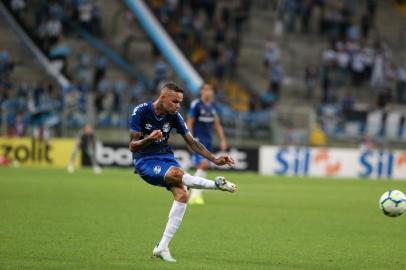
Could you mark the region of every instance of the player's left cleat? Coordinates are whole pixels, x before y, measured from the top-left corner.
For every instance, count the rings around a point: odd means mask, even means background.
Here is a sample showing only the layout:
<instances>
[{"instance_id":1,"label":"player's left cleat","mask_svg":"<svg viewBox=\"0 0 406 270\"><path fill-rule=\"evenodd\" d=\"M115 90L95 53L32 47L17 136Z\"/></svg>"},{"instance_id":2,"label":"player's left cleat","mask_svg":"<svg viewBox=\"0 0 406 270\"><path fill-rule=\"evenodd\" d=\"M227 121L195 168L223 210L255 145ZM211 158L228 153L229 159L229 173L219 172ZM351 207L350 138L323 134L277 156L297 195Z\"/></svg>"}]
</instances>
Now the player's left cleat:
<instances>
[{"instance_id":1,"label":"player's left cleat","mask_svg":"<svg viewBox=\"0 0 406 270\"><path fill-rule=\"evenodd\" d=\"M71 174L73 173L75 169L73 164L69 164L67 168L68 173L72 173Z\"/></svg>"},{"instance_id":2,"label":"player's left cleat","mask_svg":"<svg viewBox=\"0 0 406 270\"><path fill-rule=\"evenodd\" d=\"M158 244L154 247L153 252L153 256L157 258L159 258L167 262L171 262L172 263L176 262L176 259L173 258L170 253L169 248L164 249L160 251L158 251L158 245L160 244Z\"/></svg>"},{"instance_id":3,"label":"player's left cleat","mask_svg":"<svg viewBox=\"0 0 406 270\"><path fill-rule=\"evenodd\" d=\"M205 203L202 195L198 195L200 196L195 196L190 198L188 202L189 205L204 205L204 203Z\"/></svg>"},{"instance_id":4,"label":"player's left cleat","mask_svg":"<svg viewBox=\"0 0 406 270\"><path fill-rule=\"evenodd\" d=\"M230 182L225 179L225 177L221 176L217 176L215 179L215 184L217 188L223 191L234 192L237 190L237 186L233 183Z\"/></svg>"}]
</instances>

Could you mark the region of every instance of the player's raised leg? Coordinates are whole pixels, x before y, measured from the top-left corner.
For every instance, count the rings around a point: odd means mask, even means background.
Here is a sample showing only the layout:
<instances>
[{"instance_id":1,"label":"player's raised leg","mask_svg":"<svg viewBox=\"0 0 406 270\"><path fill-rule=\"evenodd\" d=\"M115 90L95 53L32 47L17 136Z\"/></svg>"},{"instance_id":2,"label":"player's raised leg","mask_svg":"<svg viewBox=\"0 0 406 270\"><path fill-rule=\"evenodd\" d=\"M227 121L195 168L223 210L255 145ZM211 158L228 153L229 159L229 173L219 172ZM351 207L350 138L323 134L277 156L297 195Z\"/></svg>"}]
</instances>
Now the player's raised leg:
<instances>
[{"instance_id":1,"label":"player's raised leg","mask_svg":"<svg viewBox=\"0 0 406 270\"><path fill-rule=\"evenodd\" d=\"M169 186L182 184L188 187L198 189L216 189L231 192L235 192L237 188L236 185L228 181L222 176L216 177L214 181L204 178L196 176L193 176L185 172L181 169L177 167L171 167L168 171L165 177L165 180Z\"/></svg>"}]
</instances>

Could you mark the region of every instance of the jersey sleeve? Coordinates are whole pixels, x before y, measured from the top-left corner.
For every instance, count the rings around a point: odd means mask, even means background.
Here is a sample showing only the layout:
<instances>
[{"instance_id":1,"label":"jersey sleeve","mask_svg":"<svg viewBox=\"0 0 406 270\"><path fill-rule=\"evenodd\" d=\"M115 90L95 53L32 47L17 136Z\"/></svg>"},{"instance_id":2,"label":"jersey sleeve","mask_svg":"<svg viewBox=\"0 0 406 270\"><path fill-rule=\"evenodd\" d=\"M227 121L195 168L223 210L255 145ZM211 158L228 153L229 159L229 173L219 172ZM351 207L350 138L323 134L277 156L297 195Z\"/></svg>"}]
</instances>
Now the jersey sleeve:
<instances>
[{"instance_id":1,"label":"jersey sleeve","mask_svg":"<svg viewBox=\"0 0 406 270\"><path fill-rule=\"evenodd\" d=\"M185 122L182 116L178 113L176 113L174 127L175 127L178 134L185 135L189 133L189 131Z\"/></svg>"},{"instance_id":2,"label":"jersey sleeve","mask_svg":"<svg viewBox=\"0 0 406 270\"><path fill-rule=\"evenodd\" d=\"M140 106L136 106L138 107L135 107L131 116L130 123L130 131L133 132L141 132L142 130L142 124L141 120L142 110Z\"/></svg>"},{"instance_id":3,"label":"jersey sleeve","mask_svg":"<svg viewBox=\"0 0 406 270\"><path fill-rule=\"evenodd\" d=\"M194 100L191 104L190 109L188 113L188 117L195 118L197 117L198 105L197 107L198 101L199 100Z\"/></svg>"}]
</instances>

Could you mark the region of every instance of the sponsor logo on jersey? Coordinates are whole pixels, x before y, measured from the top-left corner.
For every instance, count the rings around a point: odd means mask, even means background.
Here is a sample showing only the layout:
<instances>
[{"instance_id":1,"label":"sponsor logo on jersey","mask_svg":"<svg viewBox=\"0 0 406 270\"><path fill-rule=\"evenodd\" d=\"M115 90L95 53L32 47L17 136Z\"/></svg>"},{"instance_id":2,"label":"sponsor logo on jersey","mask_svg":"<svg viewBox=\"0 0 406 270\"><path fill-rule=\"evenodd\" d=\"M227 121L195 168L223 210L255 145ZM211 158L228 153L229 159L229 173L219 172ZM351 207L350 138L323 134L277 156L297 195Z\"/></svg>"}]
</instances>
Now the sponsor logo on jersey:
<instances>
[{"instance_id":1,"label":"sponsor logo on jersey","mask_svg":"<svg viewBox=\"0 0 406 270\"><path fill-rule=\"evenodd\" d=\"M163 126L162 130L163 128L163 132L169 132L170 130L170 125L167 121Z\"/></svg>"},{"instance_id":2,"label":"sponsor logo on jersey","mask_svg":"<svg viewBox=\"0 0 406 270\"><path fill-rule=\"evenodd\" d=\"M210 123L214 122L214 117L210 116L199 116L198 121L205 123Z\"/></svg>"},{"instance_id":3,"label":"sponsor logo on jersey","mask_svg":"<svg viewBox=\"0 0 406 270\"><path fill-rule=\"evenodd\" d=\"M161 167L157 165L156 165L153 170L155 174L159 174L161 171Z\"/></svg>"},{"instance_id":4,"label":"sponsor logo on jersey","mask_svg":"<svg viewBox=\"0 0 406 270\"><path fill-rule=\"evenodd\" d=\"M152 125L148 123L145 125L145 129L149 130L152 129Z\"/></svg>"}]
</instances>

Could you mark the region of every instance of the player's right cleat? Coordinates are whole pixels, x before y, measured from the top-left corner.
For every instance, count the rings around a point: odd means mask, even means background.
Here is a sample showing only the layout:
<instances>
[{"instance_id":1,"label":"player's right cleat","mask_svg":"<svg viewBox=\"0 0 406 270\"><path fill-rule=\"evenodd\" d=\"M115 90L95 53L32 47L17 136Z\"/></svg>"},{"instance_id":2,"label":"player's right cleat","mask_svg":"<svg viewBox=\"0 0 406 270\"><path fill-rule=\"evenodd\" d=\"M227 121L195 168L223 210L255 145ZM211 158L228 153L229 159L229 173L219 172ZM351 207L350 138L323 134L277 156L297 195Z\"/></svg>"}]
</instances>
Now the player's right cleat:
<instances>
[{"instance_id":1,"label":"player's right cleat","mask_svg":"<svg viewBox=\"0 0 406 270\"><path fill-rule=\"evenodd\" d=\"M215 179L215 184L217 188L223 191L234 192L237 190L237 186L234 184L228 181L223 177L221 176L217 176Z\"/></svg>"},{"instance_id":2,"label":"player's right cleat","mask_svg":"<svg viewBox=\"0 0 406 270\"><path fill-rule=\"evenodd\" d=\"M153 252L153 256L157 258L159 258L167 262L171 262L172 263L176 262L176 259L173 258L170 253L169 248L166 248L160 251L158 251L158 245L160 244L158 244L154 247Z\"/></svg>"},{"instance_id":3,"label":"player's right cleat","mask_svg":"<svg viewBox=\"0 0 406 270\"><path fill-rule=\"evenodd\" d=\"M204 200L202 195L198 195L200 196L195 196L190 198L188 202L189 205L204 205Z\"/></svg>"}]
</instances>

